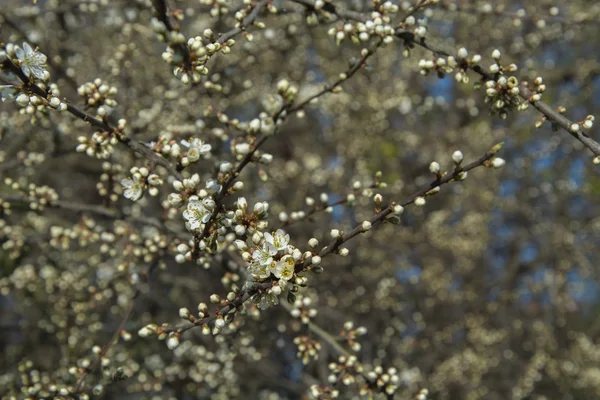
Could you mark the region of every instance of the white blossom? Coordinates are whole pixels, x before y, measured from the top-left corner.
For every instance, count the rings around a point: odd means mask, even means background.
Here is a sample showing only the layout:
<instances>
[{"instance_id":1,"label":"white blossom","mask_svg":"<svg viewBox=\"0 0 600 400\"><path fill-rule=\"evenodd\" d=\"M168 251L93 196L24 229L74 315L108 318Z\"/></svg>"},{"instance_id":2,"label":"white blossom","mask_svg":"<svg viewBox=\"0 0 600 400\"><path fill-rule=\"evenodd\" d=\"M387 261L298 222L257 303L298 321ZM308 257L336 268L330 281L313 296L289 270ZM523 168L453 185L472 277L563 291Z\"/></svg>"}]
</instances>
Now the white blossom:
<instances>
[{"instance_id":1,"label":"white blossom","mask_svg":"<svg viewBox=\"0 0 600 400\"><path fill-rule=\"evenodd\" d=\"M210 212L203 203L197 200L193 200L188 203L186 210L183 213L183 217L187 220L188 224L188 229L193 231L199 228L203 224L207 223L211 216Z\"/></svg>"},{"instance_id":2,"label":"white blossom","mask_svg":"<svg viewBox=\"0 0 600 400\"><path fill-rule=\"evenodd\" d=\"M28 43L24 42L22 48L17 48L15 53L20 63L21 69L25 75L29 77L33 76L39 79L45 80L49 75L45 68L47 57L43 53L33 50L31 46Z\"/></svg>"},{"instance_id":3,"label":"white blossom","mask_svg":"<svg viewBox=\"0 0 600 400\"><path fill-rule=\"evenodd\" d=\"M293 257L289 255L286 255L281 258L281 260L277 262L274 274L278 279L289 280L293 277L294 273L295 263Z\"/></svg>"},{"instance_id":4,"label":"white blossom","mask_svg":"<svg viewBox=\"0 0 600 400\"><path fill-rule=\"evenodd\" d=\"M267 243L274 248L279 251L285 250L289 243L290 238L288 233L287 235L282 229L278 229L277 231L272 234L268 233L263 233Z\"/></svg>"},{"instance_id":5,"label":"white blossom","mask_svg":"<svg viewBox=\"0 0 600 400\"><path fill-rule=\"evenodd\" d=\"M133 175L132 178L123 179L120 184L125 188L124 195L127 198L133 201L137 201L142 197L143 191L142 187L142 183L137 175Z\"/></svg>"}]
</instances>

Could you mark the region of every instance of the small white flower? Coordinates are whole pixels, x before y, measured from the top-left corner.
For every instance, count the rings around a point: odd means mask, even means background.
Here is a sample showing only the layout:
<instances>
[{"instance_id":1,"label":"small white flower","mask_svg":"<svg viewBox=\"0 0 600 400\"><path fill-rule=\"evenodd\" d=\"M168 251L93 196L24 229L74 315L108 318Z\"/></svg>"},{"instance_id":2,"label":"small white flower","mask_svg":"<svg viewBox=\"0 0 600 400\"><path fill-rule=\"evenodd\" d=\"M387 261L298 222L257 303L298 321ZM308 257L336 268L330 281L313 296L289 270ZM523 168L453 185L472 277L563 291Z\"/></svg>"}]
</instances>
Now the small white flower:
<instances>
[{"instance_id":1,"label":"small white flower","mask_svg":"<svg viewBox=\"0 0 600 400\"><path fill-rule=\"evenodd\" d=\"M289 243L290 238L288 233L287 235L282 229L278 229L274 234L264 233L264 235L266 242L278 251L281 251L286 249Z\"/></svg>"},{"instance_id":2,"label":"small white flower","mask_svg":"<svg viewBox=\"0 0 600 400\"><path fill-rule=\"evenodd\" d=\"M189 202L186 209L183 213L183 217L188 221L190 231L191 230L195 230L199 228L203 224L207 223L211 216L211 214L208 210L203 203L197 200L194 200Z\"/></svg>"},{"instance_id":3,"label":"small white flower","mask_svg":"<svg viewBox=\"0 0 600 400\"><path fill-rule=\"evenodd\" d=\"M295 263L292 256L288 255L282 257L280 261L277 262L274 274L278 279L289 280L293 277L294 273Z\"/></svg>"},{"instance_id":4,"label":"small white flower","mask_svg":"<svg viewBox=\"0 0 600 400\"><path fill-rule=\"evenodd\" d=\"M270 267L273 261L272 253L274 249L266 242L261 248L256 248L252 255L253 262L257 263L262 266Z\"/></svg>"},{"instance_id":5,"label":"small white flower","mask_svg":"<svg viewBox=\"0 0 600 400\"><path fill-rule=\"evenodd\" d=\"M133 174L133 179L128 178L121 181L122 186L125 188L124 195L127 198L133 201L137 201L141 198L143 193L142 184L138 176Z\"/></svg>"},{"instance_id":6,"label":"small white flower","mask_svg":"<svg viewBox=\"0 0 600 400\"><path fill-rule=\"evenodd\" d=\"M284 101L282 96L278 94L268 94L262 101L262 105L267 113L272 116L276 115L283 107Z\"/></svg>"},{"instance_id":7,"label":"small white flower","mask_svg":"<svg viewBox=\"0 0 600 400\"><path fill-rule=\"evenodd\" d=\"M248 271L255 277L259 279L265 279L269 277L271 273L271 264L267 265L262 265L258 262L252 261L248 266Z\"/></svg>"},{"instance_id":8,"label":"small white flower","mask_svg":"<svg viewBox=\"0 0 600 400\"><path fill-rule=\"evenodd\" d=\"M192 138L189 142L186 140L181 140L181 144L185 147L186 147L190 149L188 152L188 154L193 148L195 153L196 152L201 156L203 156L211 152L212 146L209 144L205 144L201 139L197 138Z\"/></svg>"},{"instance_id":9,"label":"small white flower","mask_svg":"<svg viewBox=\"0 0 600 400\"><path fill-rule=\"evenodd\" d=\"M21 65L22 70L29 78L32 75L39 79L45 80L48 77L46 69L45 71L47 57L42 52L34 51L28 43L24 42L23 44L23 48L17 48L15 53Z\"/></svg>"},{"instance_id":10,"label":"small white flower","mask_svg":"<svg viewBox=\"0 0 600 400\"><path fill-rule=\"evenodd\" d=\"M222 187L217 180L211 179L207 181L206 186L207 191L212 194L216 194L216 193L220 192L220 191Z\"/></svg>"}]
</instances>

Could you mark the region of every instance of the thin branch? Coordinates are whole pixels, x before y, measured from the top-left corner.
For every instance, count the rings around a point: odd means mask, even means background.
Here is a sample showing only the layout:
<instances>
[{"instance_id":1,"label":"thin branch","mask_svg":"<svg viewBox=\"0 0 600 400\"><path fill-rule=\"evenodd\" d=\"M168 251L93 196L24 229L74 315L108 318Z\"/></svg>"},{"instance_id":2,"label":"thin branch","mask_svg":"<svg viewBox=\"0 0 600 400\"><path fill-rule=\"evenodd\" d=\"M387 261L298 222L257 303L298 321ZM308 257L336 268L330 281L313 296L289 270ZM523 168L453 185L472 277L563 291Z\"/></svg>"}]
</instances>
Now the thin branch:
<instances>
[{"instance_id":1,"label":"thin branch","mask_svg":"<svg viewBox=\"0 0 600 400\"><path fill-rule=\"evenodd\" d=\"M191 323L185 323L172 327L165 325L158 328L157 333L182 333L197 326L208 324L213 321L220 315L224 316L241 306L255 295L273 286L274 278L268 278L267 280L253 285L248 289L241 291L235 299L211 315L201 319L197 319ZM458 179L462 174L481 166L489 166L489 160L495 157L497 150L495 145L494 148L477 160L465 166L456 168L453 173L448 174L433 181L427 186L416 192L399 205L406 206L412 204L419 197L426 196L432 189L442 186ZM349 232L338 238L325 247L318 255L323 258L335 252L339 246L360 234L366 232L361 223ZM373 226L383 223L388 215L392 214L393 208L397 204L393 203L373 216L370 221ZM299 261L296 265L295 272L300 273L308 269L311 265L311 260L308 259L303 262Z\"/></svg>"},{"instance_id":2,"label":"thin branch","mask_svg":"<svg viewBox=\"0 0 600 400\"><path fill-rule=\"evenodd\" d=\"M580 130L577 132L572 132L570 128L575 122L569 119L556 111L549 105L542 101L530 103L542 114L548 119L558 125L588 148L595 156L600 157L600 144L596 141ZM401 29L396 29L396 36L401 39L406 43L417 45L441 56L453 56L458 60L457 56L437 45L433 44L430 39L422 38L417 38L412 32ZM368 15L338 7L328 2L322 9L338 16L339 18L365 22L370 19ZM489 80L495 77L491 74L486 72L479 66L470 68L484 79ZM519 96L525 100L528 101L532 93L527 87L521 86ZM314 2L311 0L289 0L295 3L314 9Z\"/></svg>"},{"instance_id":3,"label":"thin branch","mask_svg":"<svg viewBox=\"0 0 600 400\"><path fill-rule=\"evenodd\" d=\"M472 6L460 5L454 1L452 2L441 2L435 5L451 12L456 12L483 16L487 16L491 15L500 17L531 21L535 22L541 20L551 22L556 22L566 26L575 25L581 25L585 24L594 25L598 25L599 21L595 18L588 18L570 19L566 17L555 15L525 15L515 12L504 11L504 5L500 5L499 7L486 10Z\"/></svg>"},{"instance_id":4,"label":"thin branch","mask_svg":"<svg viewBox=\"0 0 600 400\"><path fill-rule=\"evenodd\" d=\"M258 138L256 143L250 152L245 156L231 173L223 185L223 188L215 198L215 208L209 220L205 225L201 234L195 238L194 256L198 254L200 241L207 238L214 223L221 209L224 200L235 181L245 166L249 164L257 150L267 141L268 136L263 136ZM274 122L276 125L274 136L279 129L278 122L282 121L289 113L296 112L303 108L312 101L322 96L327 93L331 92L356 73L360 69L364 66L369 57L371 57L382 43L381 39L359 59L360 60L346 71L346 77L339 79L319 92L294 106L288 107L284 106L274 117Z\"/></svg>"},{"instance_id":5,"label":"thin branch","mask_svg":"<svg viewBox=\"0 0 600 400\"><path fill-rule=\"evenodd\" d=\"M142 143L135 141L128 137L118 134L115 137L123 144L133 151L143 156L152 162L163 167L172 175L179 180L183 180L183 177L175 166ZM104 131L113 132L118 131L105 119L99 119L81 110L70 103L66 103L68 112L91 125ZM9 59L2 62L2 67L12 72L35 94L44 99L48 99L49 93L30 80L28 76L24 74L22 70Z\"/></svg>"},{"instance_id":6,"label":"thin branch","mask_svg":"<svg viewBox=\"0 0 600 400\"><path fill-rule=\"evenodd\" d=\"M217 40L218 43L223 44L232 38L240 33L245 31L247 26L252 25L260 13L267 3L268 0L260 0L256 5L253 10L242 22L239 27L234 28L227 32L221 35Z\"/></svg>"},{"instance_id":7,"label":"thin branch","mask_svg":"<svg viewBox=\"0 0 600 400\"><path fill-rule=\"evenodd\" d=\"M165 225L158 220L147 216L141 217L135 217L118 211L113 209L109 209L100 205L93 205L59 200L44 203L44 207L56 208L78 212L90 213L113 219L119 219L124 217L133 221L143 223L143 224L153 226L164 231ZM40 201L34 198L30 198L20 195L10 195L0 194L0 199L11 202L27 203L28 204L36 202Z\"/></svg>"}]
</instances>

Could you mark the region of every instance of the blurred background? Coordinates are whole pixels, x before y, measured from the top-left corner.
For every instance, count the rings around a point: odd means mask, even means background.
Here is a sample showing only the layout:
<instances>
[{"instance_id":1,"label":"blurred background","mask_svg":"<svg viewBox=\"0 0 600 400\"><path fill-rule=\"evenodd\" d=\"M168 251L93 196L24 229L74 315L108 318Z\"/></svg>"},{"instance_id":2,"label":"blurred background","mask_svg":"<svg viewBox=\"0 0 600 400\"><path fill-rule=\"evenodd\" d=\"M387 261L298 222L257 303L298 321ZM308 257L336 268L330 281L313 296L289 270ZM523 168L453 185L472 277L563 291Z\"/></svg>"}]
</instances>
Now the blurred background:
<instances>
[{"instance_id":1,"label":"blurred background","mask_svg":"<svg viewBox=\"0 0 600 400\"><path fill-rule=\"evenodd\" d=\"M418 61L433 55L420 47L409 49L399 40L379 49L364 68L342 85L343 92L324 96L301 115L290 115L262 150L275 156L270 166L249 165L240 177L248 203L269 202L269 229L285 228L294 244L304 250L312 236L327 244L332 227L347 231L373 214L372 193L381 193L385 203L403 200L433 180L427 166L437 160L444 171L453 171L452 152L460 149L469 163L503 141L504 169L475 168L463 182L446 185L422 207L407 206L399 225L386 224L349 242L350 256L323 259L324 274L309 276L309 285L297 295L319 312L310 320L350 352L349 343L337 337L348 320L367 329L356 357L367 368L397 368L397 399L410 399L427 387L430 399L600 399L600 324L599 311L600 170L591 163L592 154L564 131L554 131L548 121L536 130L537 111L513 112L505 120L490 114L484 90L472 87L479 77L471 71L469 84L458 83L453 76L420 75ZM65 202L104 207L131 218L116 218L70 207L32 210L11 185L0 184L0 322L0 393L7 398L60 398L59 388L78 387L80 397L101 383L101 398L146 399L305 399L314 384L340 389L340 398L359 398L360 380L349 385L328 383L328 363L339 358L338 350L290 313L290 307L277 306L260 312L253 306L219 337L205 336L197 328L186 332L175 352L153 338L140 338L136 332L147 323L179 324L178 309L193 309L213 293L225 294L233 284L243 285L244 268L230 249L200 265L174 262L174 243L167 233L143 222L151 217L175 232L185 232L182 216L165 211L165 199L172 190L166 175L158 197L146 196L136 204L124 198L119 183L132 167L148 163L119 145L109 159L101 160L75 152L78 136L91 136L95 129L65 113L53 112L30 119L8 98L0 104L0 176L22 184L48 185ZM252 41L239 34L230 54L218 54L209 63L208 84L183 86L160 56L166 47L152 30L153 7L150 1L4 1L0 16L0 42L33 45L47 56L51 80L69 102L85 108L76 88L97 78L119 89L110 118L127 118L130 138L150 142L162 135L178 140L197 137L212 145L213 157L190 168L205 180L214 175L216 161L234 160L229 149L242 133L231 120L250 121L263 111L262 101L285 78L298 87L301 102L338 78L360 55L361 46L346 39L338 46L327 31L345 22L318 17L318 25L308 25L306 7L292 1L272 1L279 13L262 12L257 18L266 28L248 27ZM502 64L517 63L520 82L542 77L547 87L543 99L553 107L564 106L568 117L577 122L600 109L600 2L507 1L440 1L414 14L427 28L427 40L455 53L461 47L482 56L481 66L493 65L492 50L500 49ZM180 10L179 26L186 37L200 36L207 27L220 34L234 28L234 12L246 6L235 0L227 2L168 1L169 10ZM278 219L280 212L309 211L306 196L319 200L323 192L332 203L354 194L357 200L352 207L343 204L287 226ZM320 342L319 358L305 365L297 356L296 336ZM117 341L80 385L78 379L117 329ZM368 14L374 5L367 1L333 1L336 6ZM388 187L368 190L379 170ZM211 18L210 9L226 5L231 13ZM118 238L108 244L105 234L113 233ZM118 367L129 379L116 379ZM401 22L403 2L393 25ZM122 316L132 311L120 330ZM160 266L149 274L152 262Z\"/></svg>"}]
</instances>

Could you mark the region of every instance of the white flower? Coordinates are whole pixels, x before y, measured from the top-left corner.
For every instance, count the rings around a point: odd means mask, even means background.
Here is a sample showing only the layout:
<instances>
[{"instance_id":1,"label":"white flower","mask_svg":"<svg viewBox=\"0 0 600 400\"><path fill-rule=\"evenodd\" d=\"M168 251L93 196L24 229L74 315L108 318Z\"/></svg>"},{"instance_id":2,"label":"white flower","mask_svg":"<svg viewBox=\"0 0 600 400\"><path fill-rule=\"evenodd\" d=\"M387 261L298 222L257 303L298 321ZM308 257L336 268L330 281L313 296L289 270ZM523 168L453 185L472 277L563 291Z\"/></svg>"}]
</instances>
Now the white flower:
<instances>
[{"instance_id":1,"label":"white flower","mask_svg":"<svg viewBox=\"0 0 600 400\"><path fill-rule=\"evenodd\" d=\"M271 264L267 264L263 265L257 262L253 261L248 265L248 271L255 277L259 279L265 279L269 277L270 276L271 272L270 268Z\"/></svg>"},{"instance_id":2,"label":"white flower","mask_svg":"<svg viewBox=\"0 0 600 400\"><path fill-rule=\"evenodd\" d=\"M23 48L16 48L15 54L20 62L22 71L29 77L32 75L39 79L45 79L47 76L47 71L45 70L47 57L42 52L34 51L28 43L24 42L23 44Z\"/></svg>"},{"instance_id":3,"label":"white flower","mask_svg":"<svg viewBox=\"0 0 600 400\"><path fill-rule=\"evenodd\" d=\"M199 228L203 224L207 223L211 216L211 214L208 210L203 203L197 200L193 200L188 203L186 210L182 214L184 218L188 221L189 226L189 230L195 230Z\"/></svg>"},{"instance_id":4,"label":"white flower","mask_svg":"<svg viewBox=\"0 0 600 400\"><path fill-rule=\"evenodd\" d=\"M221 188L222 190L222 185L220 185L218 181L214 179L209 179L206 183L206 188L209 193L214 194L220 192Z\"/></svg>"},{"instance_id":5,"label":"white flower","mask_svg":"<svg viewBox=\"0 0 600 400\"><path fill-rule=\"evenodd\" d=\"M273 247L278 251L282 251L286 249L289 243L289 234L287 234L281 229L276 230L272 235L268 233L263 233L267 243Z\"/></svg>"},{"instance_id":6,"label":"white flower","mask_svg":"<svg viewBox=\"0 0 600 400\"><path fill-rule=\"evenodd\" d=\"M295 268L295 263L292 256L286 255L281 258L281 260L277 262L274 274L277 278L285 280L289 280L293 277Z\"/></svg>"},{"instance_id":7,"label":"white flower","mask_svg":"<svg viewBox=\"0 0 600 400\"><path fill-rule=\"evenodd\" d=\"M284 104L284 100L282 96L278 94L268 94L262 101L262 105L267 113L272 116L276 115L282 109Z\"/></svg>"},{"instance_id":8,"label":"white flower","mask_svg":"<svg viewBox=\"0 0 600 400\"><path fill-rule=\"evenodd\" d=\"M272 293L265 293L260 297L259 306L258 304L259 309L264 310L265 310L274 305L280 304L279 303L279 298L275 295Z\"/></svg>"},{"instance_id":9,"label":"white flower","mask_svg":"<svg viewBox=\"0 0 600 400\"><path fill-rule=\"evenodd\" d=\"M253 262L254 262L262 266L270 267L273 261L273 248L267 243L262 246L262 248L256 248L252 255Z\"/></svg>"},{"instance_id":10,"label":"white flower","mask_svg":"<svg viewBox=\"0 0 600 400\"><path fill-rule=\"evenodd\" d=\"M141 198L143 193L142 184L138 176L133 174L133 179L126 178L121 181L122 186L125 188L124 195L127 198L133 201L137 201Z\"/></svg>"},{"instance_id":11,"label":"white flower","mask_svg":"<svg viewBox=\"0 0 600 400\"><path fill-rule=\"evenodd\" d=\"M197 138L192 138L190 142L186 140L181 140L181 144L186 147L190 149L188 152L189 154L189 151L193 151L195 154L196 152L201 156L203 156L207 154L211 151L212 147L210 144L205 144L201 139Z\"/></svg>"}]
</instances>

